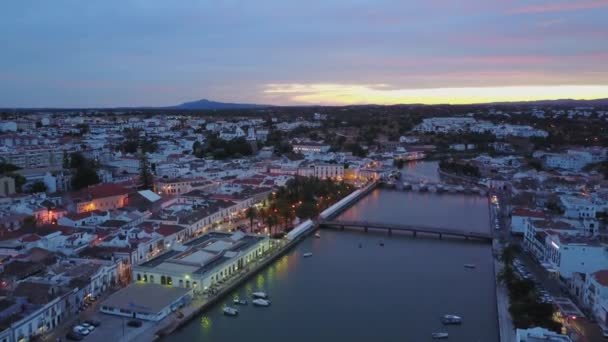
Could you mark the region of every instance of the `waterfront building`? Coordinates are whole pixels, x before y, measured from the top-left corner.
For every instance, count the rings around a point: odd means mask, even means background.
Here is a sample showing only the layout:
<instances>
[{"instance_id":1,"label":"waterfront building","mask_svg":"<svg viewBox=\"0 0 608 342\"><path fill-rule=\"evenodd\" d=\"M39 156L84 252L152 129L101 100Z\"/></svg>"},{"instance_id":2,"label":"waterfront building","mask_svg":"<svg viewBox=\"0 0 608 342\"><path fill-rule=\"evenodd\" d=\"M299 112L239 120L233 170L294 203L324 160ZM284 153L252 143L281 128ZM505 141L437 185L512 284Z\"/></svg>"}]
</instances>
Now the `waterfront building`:
<instances>
[{"instance_id":1,"label":"waterfront building","mask_svg":"<svg viewBox=\"0 0 608 342\"><path fill-rule=\"evenodd\" d=\"M163 286L156 284L144 283L138 282L120 290L101 303L100 310L103 313L131 318L157 322L161 320L176 310L184 306L190 302L193 296L193 290L184 288Z\"/></svg>"},{"instance_id":2,"label":"waterfront building","mask_svg":"<svg viewBox=\"0 0 608 342\"><path fill-rule=\"evenodd\" d=\"M157 284L192 289L196 292L203 291L231 276L260 258L270 247L269 237L257 235L247 235L239 231L233 234L216 232L208 233L182 245L176 246L167 252L156 257L145 263L133 267L133 279L138 282Z\"/></svg>"}]
</instances>

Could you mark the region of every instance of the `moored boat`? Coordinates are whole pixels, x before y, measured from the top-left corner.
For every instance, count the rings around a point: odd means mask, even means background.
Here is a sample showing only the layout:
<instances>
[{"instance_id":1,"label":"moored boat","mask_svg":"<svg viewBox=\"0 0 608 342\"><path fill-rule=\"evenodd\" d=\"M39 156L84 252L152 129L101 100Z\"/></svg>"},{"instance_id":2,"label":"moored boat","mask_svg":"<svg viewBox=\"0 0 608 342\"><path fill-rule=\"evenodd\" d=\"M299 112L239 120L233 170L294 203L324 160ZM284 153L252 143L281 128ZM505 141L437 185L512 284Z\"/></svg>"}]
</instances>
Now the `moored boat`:
<instances>
[{"instance_id":1,"label":"moored boat","mask_svg":"<svg viewBox=\"0 0 608 342\"><path fill-rule=\"evenodd\" d=\"M432 333L432 338L435 339L444 339L448 338L449 334L446 332L434 332L436 333Z\"/></svg>"},{"instance_id":2,"label":"moored boat","mask_svg":"<svg viewBox=\"0 0 608 342\"><path fill-rule=\"evenodd\" d=\"M313 254L310 252L306 252L308 253L304 253L303 256L304 257L312 257Z\"/></svg>"},{"instance_id":3,"label":"moored boat","mask_svg":"<svg viewBox=\"0 0 608 342\"><path fill-rule=\"evenodd\" d=\"M321 236L319 232L316 232L315 234L315 238L320 238Z\"/></svg>"},{"instance_id":4,"label":"moored boat","mask_svg":"<svg viewBox=\"0 0 608 342\"><path fill-rule=\"evenodd\" d=\"M233 301L234 304L237 305L247 305L247 300L243 299L235 298Z\"/></svg>"},{"instance_id":5,"label":"moored boat","mask_svg":"<svg viewBox=\"0 0 608 342\"><path fill-rule=\"evenodd\" d=\"M261 291L259 292L253 292L252 295L254 298L264 299L268 298L268 296L265 292L261 292Z\"/></svg>"},{"instance_id":6,"label":"moored boat","mask_svg":"<svg viewBox=\"0 0 608 342\"><path fill-rule=\"evenodd\" d=\"M442 323L446 325L451 325L460 324L462 323L462 319L460 316L449 314L442 316Z\"/></svg>"},{"instance_id":7,"label":"moored boat","mask_svg":"<svg viewBox=\"0 0 608 342\"><path fill-rule=\"evenodd\" d=\"M270 301L266 299L263 299L259 298L252 301L253 305L257 306L261 306L266 307L270 305Z\"/></svg>"},{"instance_id":8,"label":"moored boat","mask_svg":"<svg viewBox=\"0 0 608 342\"><path fill-rule=\"evenodd\" d=\"M464 267L467 268L473 269L477 267L476 266L475 264L464 264Z\"/></svg>"},{"instance_id":9,"label":"moored boat","mask_svg":"<svg viewBox=\"0 0 608 342\"><path fill-rule=\"evenodd\" d=\"M226 306L223 309L223 311L224 315L231 316L237 316L238 314L238 310L232 307Z\"/></svg>"}]
</instances>

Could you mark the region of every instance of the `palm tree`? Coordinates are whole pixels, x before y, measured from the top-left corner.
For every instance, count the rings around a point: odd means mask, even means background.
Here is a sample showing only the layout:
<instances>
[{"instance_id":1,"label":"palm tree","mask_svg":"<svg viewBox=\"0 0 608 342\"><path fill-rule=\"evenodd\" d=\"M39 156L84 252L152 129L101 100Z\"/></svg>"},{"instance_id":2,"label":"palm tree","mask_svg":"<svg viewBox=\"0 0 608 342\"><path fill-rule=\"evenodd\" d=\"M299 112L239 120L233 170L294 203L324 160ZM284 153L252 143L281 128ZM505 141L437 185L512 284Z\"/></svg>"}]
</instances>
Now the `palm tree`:
<instances>
[{"instance_id":1,"label":"palm tree","mask_svg":"<svg viewBox=\"0 0 608 342\"><path fill-rule=\"evenodd\" d=\"M277 221L274 215L271 214L267 216L265 222L268 225L269 229L269 234L272 235L272 228L277 222Z\"/></svg>"},{"instance_id":2,"label":"palm tree","mask_svg":"<svg viewBox=\"0 0 608 342\"><path fill-rule=\"evenodd\" d=\"M500 259L506 267L509 266L509 268L512 264L518 252L518 247L514 245L510 245L506 247L505 247L502 252L500 258Z\"/></svg>"},{"instance_id":3,"label":"palm tree","mask_svg":"<svg viewBox=\"0 0 608 342\"><path fill-rule=\"evenodd\" d=\"M251 206L253 207L249 207L246 212L245 215L250 221L250 229L253 230L253 222L256 217L257 219L258 213L255 207Z\"/></svg>"}]
</instances>

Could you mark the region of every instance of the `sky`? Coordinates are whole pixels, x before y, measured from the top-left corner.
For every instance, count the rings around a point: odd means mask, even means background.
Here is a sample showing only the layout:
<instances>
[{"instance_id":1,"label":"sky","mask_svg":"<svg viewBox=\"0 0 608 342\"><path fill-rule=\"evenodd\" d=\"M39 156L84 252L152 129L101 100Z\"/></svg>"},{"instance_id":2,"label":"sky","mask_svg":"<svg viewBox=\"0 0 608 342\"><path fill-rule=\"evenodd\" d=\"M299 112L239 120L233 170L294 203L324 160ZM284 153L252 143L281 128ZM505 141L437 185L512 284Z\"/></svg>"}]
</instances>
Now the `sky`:
<instances>
[{"instance_id":1,"label":"sky","mask_svg":"<svg viewBox=\"0 0 608 342\"><path fill-rule=\"evenodd\" d=\"M90 1L76 0L3 0L0 15L0 107L82 107L165 106L205 98L218 101L283 105L324 104L464 103L567 98L583 99L608 97L608 0L419 0L117 0Z\"/></svg>"}]
</instances>

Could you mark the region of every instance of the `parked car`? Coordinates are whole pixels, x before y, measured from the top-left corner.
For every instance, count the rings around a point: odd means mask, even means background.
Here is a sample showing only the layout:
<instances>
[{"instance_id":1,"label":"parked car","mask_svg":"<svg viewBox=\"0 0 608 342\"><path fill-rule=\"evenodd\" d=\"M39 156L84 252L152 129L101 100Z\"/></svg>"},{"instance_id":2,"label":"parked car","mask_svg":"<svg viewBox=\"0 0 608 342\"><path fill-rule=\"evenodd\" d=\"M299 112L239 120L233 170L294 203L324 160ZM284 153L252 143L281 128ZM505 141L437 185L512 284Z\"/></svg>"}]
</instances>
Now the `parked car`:
<instances>
[{"instance_id":1,"label":"parked car","mask_svg":"<svg viewBox=\"0 0 608 342\"><path fill-rule=\"evenodd\" d=\"M608 329L603 329L602 332L603 336L606 338L608 338Z\"/></svg>"},{"instance_id":2,"label":"parked car","mask_svg":"<svg viewBox=\"0 0 608 342\"><path fill-rule=\"evenodd\" d=\"M99 327L101 324L101 322L97 320L93 319L88 319L84 321L86 322L85 323L89 324L95 327Z\"/></svg>"},{"instance_id":3,"label":"parked car","mask_svg":"<svg viewBox=\"0 0 608 342\"><path fill-rule=\"evenodd\" d=\"M83 338L83 336L79 334L72 331L71 331L66 334L66 339L68 340L77 341L81 341Z\"/></svg>"},{"instance_id":4,"label":"parked car","mask_svg":"<svg viewBox=\"0 0 608 342\"><path fill-rule=\"evenodd\" d=\"M91 332L93 332L95 330L95 326L92 325L88 323L85 322L80 325L82 326Z\"/></svg>"},{"instance_id":5,"label":"parked car","mask_svg":"<svg viewBox=\"0 0 608 342\"><path fill-rule=\"evenodd\" d=\"M75 333L79 334L83 336L86 336L90 334L90 330L81 325L77 325L73 327L72 331Z\"/></svg>"},{"instance_id":6,"label":"parked car","mask_svg":"<svg viewBox=\"0 0 608 342\"><path fill-rule=\"evenodd\" d=\"M131 327L141 327L143 323L139 320L133 319L128 321L127 325Z\"/></svg>"}]
</instances>

